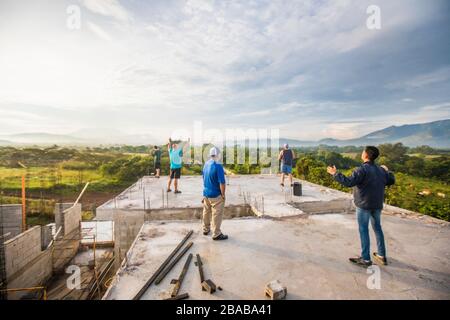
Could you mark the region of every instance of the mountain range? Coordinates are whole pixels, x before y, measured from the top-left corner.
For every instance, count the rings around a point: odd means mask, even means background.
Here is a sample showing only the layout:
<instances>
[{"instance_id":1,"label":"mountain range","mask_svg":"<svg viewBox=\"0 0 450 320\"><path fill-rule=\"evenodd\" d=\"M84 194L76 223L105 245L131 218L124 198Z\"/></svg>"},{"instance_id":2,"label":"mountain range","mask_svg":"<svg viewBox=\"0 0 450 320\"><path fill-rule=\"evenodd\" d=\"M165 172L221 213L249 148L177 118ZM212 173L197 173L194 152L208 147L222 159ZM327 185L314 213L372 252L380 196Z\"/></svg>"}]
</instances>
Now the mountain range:
<instances>
[{"instance_id":1,"label":"mountain range","mask_svg":"<svg viewBox=\"0 0 450 320\"><path fill-rule=\"evenodd\" d=\"M425 123L392 126L373 132L358 138L343 140L328 138L315 141L307 141L292 139L280 138L280 144L289 143L292 147L325 145L334 146L349 146L376 145L384 143L394 143L401 142L406 145L411 147L425 145L437 148L450 148L450 119ZM161 142L156 137L148 134L138 135L128 135L114 129L102 128L88 128L65 135L46 133L41 132L33 133L26 133L0 136L0 145L50 145L54 144L63 145L115 145L119 144L136 145L144 145Z\"/></svg>"},{"instance_id":2,"label":"mountain range","mask_svg":"<svg viewBox=\"0 0 450 320\"><path fill-rule=\"evenodd\" d=\"M397 126L391 126L368 134L358 138L341 140L330 138L322 139L318 141L304 141L292 139L281 139L281 143L288 143L293 146L315 146L319 145L340 146L353 146L376 145L387 143L394 143L401 142L405 145L412 147L424 145L437 148L450 148L450 119L418 124L412 124Z\"/></svg>"}]
</instances>

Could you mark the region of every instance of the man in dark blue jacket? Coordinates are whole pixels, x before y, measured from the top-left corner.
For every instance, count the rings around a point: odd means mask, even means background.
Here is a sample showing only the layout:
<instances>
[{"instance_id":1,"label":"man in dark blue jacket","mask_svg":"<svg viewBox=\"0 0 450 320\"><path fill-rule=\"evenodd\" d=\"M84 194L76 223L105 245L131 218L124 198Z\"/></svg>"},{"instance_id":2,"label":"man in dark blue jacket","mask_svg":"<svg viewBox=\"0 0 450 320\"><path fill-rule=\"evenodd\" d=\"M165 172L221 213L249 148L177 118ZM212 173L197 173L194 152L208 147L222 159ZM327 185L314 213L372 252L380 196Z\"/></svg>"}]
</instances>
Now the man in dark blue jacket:
<instances>
[{"instance_id":1,"label":"man in dark blue jacket","mask_svg":"<svg viewBox=\"0 0 450 320\"><path fill-rule=\"evenodd\" d=\"M381 225L381 212L383 207L385 187L395 183L395 178L392 172L390 172L386 166L379 166L374 163L379 154L379 150L373 146L367 146L362 153L361 158L364 162L361 166L354 170L350 177L346 177L342 173L338 173L335 166L329 166L326 171L332 175L334 179L344 186L353 188L354 201L356 209L362 252L360 257L350 258L350 261L356 264L367 267L372 264L370 256L370 240L368 226L370 220L376 236L378 252L373 253L374 259L383 265L387 265L386 252L383 232Z\"/></svg>"}]
</instances>

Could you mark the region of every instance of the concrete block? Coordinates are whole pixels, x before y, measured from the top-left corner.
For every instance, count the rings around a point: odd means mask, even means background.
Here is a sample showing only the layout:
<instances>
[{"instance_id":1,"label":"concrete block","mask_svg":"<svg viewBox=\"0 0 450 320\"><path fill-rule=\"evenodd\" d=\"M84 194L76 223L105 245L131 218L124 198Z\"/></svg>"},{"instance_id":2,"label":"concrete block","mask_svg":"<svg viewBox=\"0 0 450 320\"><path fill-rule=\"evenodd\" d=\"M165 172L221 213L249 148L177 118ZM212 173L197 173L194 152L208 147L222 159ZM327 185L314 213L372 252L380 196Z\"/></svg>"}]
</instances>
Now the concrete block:
<instances>
[{"instance_id":1,"label":"concrete block","mask_svg":"<svg viewBox=\"0 0 450 320\"><path fill-rule=\"evenodd\" d=\"M265 295L272 299L273 300L280 300L285 298L287 294L287 288L281 284L282 283L278 280L273 280L266 285L265 290Z\"/></svg>"}]
</instances>

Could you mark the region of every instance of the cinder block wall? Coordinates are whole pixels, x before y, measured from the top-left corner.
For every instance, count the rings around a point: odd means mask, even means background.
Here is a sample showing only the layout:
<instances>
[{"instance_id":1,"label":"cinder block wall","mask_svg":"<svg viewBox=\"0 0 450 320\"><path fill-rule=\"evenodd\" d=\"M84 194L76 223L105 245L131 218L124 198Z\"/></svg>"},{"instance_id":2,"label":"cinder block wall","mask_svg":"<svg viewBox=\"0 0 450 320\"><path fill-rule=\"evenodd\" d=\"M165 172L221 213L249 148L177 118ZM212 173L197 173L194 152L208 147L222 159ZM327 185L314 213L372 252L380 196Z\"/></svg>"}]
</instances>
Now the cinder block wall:
<instances>
[{"instance_id":1,"label":"cinder block wall","mask_svg":"<svg viewBox=\"0 0 450 320\"><path fill-rule=\"evenodd\" d=\"M55 227L56 232L58 231L61 226L62 228L61 233L63 236L64 232L64 225L63 212L73 206L73 203L56 203L55 206L54 210L55 220Z\"/></svg>"},{"instance_id":2,"label":"cinder block wall","mask_svg":"<svg viewBox=\"0 0 450 320\"><path fill-rule=\"evenodd\" d=\"M10 235L4 238L7 240L12 238L21 233L22 229L22 207L19 203L18 205L13 204L10 205L2 205L0 209L0 214L2 214L3 230L4 234L10 233Z\"/></svg>"},{"instance_id":3,"label":"cinder block wall","mask_svg":"<svg viewBox=\"0 0 450 320\"><path fill-rule=\"evenodd\" d=\"M24 268L8 280L8 288L25 288L39 286L43 286L51 278L52 274L52 257L51 248L50 248L41 252ZM19 299L27 293L25 292L18 293L8 293L8 299Z\"/></svg>"},{"instance_id":4,"label":"cinder block wall","mask_svg":"<svg viewBox=\"0 0 450 320\"><path fill-rule=\"evenodd\" d=\"M41 235L42 230L41 226L35 226L24 232L5 242L5 260L8 288L24 288L38 286L45 284L52 275L52 260L51 247L43 251ZM24 292L19 292L17 293L9 293L7 298L14 299L18 299L27 294Z\"/></svg>"},{"instance_id":5,"label":"cinder block wall","mask_svg":"<svg viewBox=\"0 0 450 320\"><path fill-rule=\"evenodd\" d=\"M68 208L61 213L61 219L62 229L53 245L53 258L52 256L53 272L56 273L63 272L66 265L76 254L79 248L81 241L81 203Z\"/></svg>"},{"instance_id":6,"label":"cinder block wall","mask_svg":"<svg viewBox=\"0 0 450 320\"><path fill-rule=\"evenodd\" d=\"M114 248L116 260L115 261L117 267L119 267L127 252L131 246L140 230L145 220L145 211L131 211L116 209L114 209L114 234L115 244Z\"/></svg>"},{"instance_id":7,"label":"cinder block wall","mask_svg":"<svg viewBox=\"0 0 450 320\"><path fill-rule=\"evenodd\" d=\"M30 263L33 259L37 257L41 251L41 226L36 226L24 232L5 242L5 252L6 272L7 278L12 277L15 273L19 271Z\"/></svg>"},{"instance_id":8,"label":"cinder block wall","mask_svg":"<svg viewBox=\"0 0 450 320\"><path fill-rule=\"evenodd\" d=\"M67 209L63 212L63 216L64 234L68 234L73 232L74 230L79 229L80 229L81 215L81 204L77 204Z\"/></svg>"}]
</instances>

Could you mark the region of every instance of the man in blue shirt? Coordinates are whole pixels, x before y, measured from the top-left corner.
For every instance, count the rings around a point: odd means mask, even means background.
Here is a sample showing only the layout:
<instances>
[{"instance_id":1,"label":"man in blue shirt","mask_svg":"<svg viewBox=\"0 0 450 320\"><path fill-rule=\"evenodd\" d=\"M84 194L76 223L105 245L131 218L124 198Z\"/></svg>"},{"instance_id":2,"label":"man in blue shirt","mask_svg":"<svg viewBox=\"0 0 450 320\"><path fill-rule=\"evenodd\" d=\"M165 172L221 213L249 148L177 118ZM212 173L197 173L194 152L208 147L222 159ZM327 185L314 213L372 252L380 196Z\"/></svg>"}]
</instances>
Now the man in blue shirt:
<instances>
[{"instance_id":1,"label":"man in blue shirt","mask_svg":"<svg viewBox=\"0 0 450 320\"><path fill-rule=\"evenodd\" d=\"M367 146L362 153L361 158L364 162L361 166L354 170L350 177L346 177L342 173L338 173L335 166L329 166L326 171L332 175L335 180L347 187L354 187L353 192L356 209L362 252L360 257L348 259L359 266L369 267L372 263L370 256L370 240L368 227L370 221L375 233L377 242L378 252L373 253L374 259L383 265L387 264L384 236L381 225L381 212L383 207L385 187L395 183L395 178L392 172L390 172L386 166L379 166L374 163L379 155L379 149L373 146Z\"/></svg>"},{"instance_id":2,"label":"man in blue shirt","mask_svg":"<svg viewBox=\"0 0 450 320\"><path fill-rule=\"evenodd\" d=\"M204 189L203 190L203 235L209 235L212 226L213 236L212 234L213 240L225 240L229 237L223 234L220 229L221 225L225 202L225 179L224 168L218 161L220 150L214 146L209 152L210 158L204 165L202 172Z\"/></svg>"},{"instance_id":3,"label":"man in blue shirt","mask_svg":"<svg viewBox=\"0 0 450 320\"><path fill-rule=\"evenodd\" d=\"M171 139L169 139L168 148L169 155L170 161L170 172L167 189L167 192L171 192L171 184L173 179L174 181L175 193L177 194L182 192L178 188L178 180L180 179L182 166L183 149L179 147L176 143L172 143ZM189 146L189 139L187 144Z\"/></svg>"}]
</instances>

